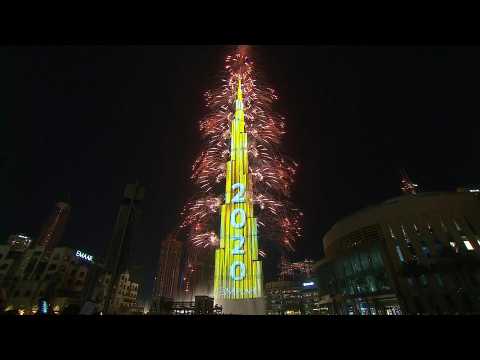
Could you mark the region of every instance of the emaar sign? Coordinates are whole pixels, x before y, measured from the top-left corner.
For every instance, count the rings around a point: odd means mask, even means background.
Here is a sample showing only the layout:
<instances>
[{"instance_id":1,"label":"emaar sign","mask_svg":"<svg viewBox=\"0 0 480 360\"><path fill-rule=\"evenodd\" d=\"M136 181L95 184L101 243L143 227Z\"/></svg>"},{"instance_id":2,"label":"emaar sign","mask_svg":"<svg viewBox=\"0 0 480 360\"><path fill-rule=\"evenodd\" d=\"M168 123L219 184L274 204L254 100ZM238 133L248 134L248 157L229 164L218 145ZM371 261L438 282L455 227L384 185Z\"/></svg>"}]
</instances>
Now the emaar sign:
<instances>
[{"instance_id":1,"label":"emaar sign","mask_svg":"<svg viewBox=\"0 0 480 360\"><path fill-rule=\"evenodd\" d=\"M93 262L93 256L85 253L79 250L77 250L76 255L76 257L78 257L82 259L86 260L90 262Z\"/></svg>"}]
</instances>

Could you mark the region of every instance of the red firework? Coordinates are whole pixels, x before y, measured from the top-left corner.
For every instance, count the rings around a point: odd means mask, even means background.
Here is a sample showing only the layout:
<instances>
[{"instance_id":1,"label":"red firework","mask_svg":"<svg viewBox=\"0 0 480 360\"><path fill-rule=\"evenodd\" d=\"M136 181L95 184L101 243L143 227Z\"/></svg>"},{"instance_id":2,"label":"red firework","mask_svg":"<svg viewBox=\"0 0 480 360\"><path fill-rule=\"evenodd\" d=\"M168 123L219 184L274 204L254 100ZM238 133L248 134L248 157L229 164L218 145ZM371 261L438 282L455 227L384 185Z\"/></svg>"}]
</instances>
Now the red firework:
<instances>
[{"instance_id":1,"label":"red firework","mask_svg":"<svg viewBox=\"0 0 480 360\"><path fill-rule=\"evenodd\" d=\"M294 243L302 235L300 221L303 214L298 210L293 208L289 201L290 191L298 165L281 154L278 147L285 132L285 118L272 111L272 106L278 97L273 89L259 85L254 75L253 61L246 55L245 48L240 47L234 55L226 58L226 78L222 80L223 84L220 88L204 93L209 113L200 121L199 128L205 143L205 148L198 157L192 168L192 180L199 188L199 195L186 205L182 214L183 220L181 227L188 230L190 241L196 246L206 247L218 245L218 237L216 233L218 211L223 201L223 189L225 174L225 165L230 155L230 124L234 116L234 104L238 78L242 78L244 102L245 126L248 136L249 169L253 182L253 199L258 222L267 238L272 239L283 247L293 250Z\"/></svg>"}]
</instances>

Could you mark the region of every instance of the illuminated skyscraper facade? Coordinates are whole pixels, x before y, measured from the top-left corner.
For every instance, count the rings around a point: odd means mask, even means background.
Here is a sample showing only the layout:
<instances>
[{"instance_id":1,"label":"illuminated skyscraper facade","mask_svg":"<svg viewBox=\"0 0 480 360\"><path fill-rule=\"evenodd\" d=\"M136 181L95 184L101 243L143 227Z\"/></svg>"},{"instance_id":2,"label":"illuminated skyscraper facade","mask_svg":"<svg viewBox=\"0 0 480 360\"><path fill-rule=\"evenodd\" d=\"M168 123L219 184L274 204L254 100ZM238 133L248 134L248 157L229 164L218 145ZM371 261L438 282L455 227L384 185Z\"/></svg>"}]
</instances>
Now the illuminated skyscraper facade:
<instances>
[{"instance_id":1,"label":"illuminated skyscraper facade","mask_svg":"<svg viewBox=\"0 0 480 360\"><path fill-rule=\"evenodd\" d=\"M214 287L215 301L223 305L231 300L242 300L259 298L263 296L263 286L262 263L258 257L257 221L253 213L252 188L252 181L248 166L247 135L245 129L242 87L241 81L239 78L235 107L235 116L230 126L231 145L230 158L226 165L226 186L225 203L221 207L220 243L215 255L215 266Z\"/></svg>"},{"instance_id":2,"label":"illuminated skyscraper facade","mask_svg":"<svg viewBox=\"0 0 480 360\"><path fill-rule=\"evenodd\" d=\"M63 235L70 211L70 207L67 203L63 202L57 202L55 205L55 209L45 224L37 241L37 245L45 247L47 249L51 249L56 246L60 241Z\"/></svg>"}]
</instances>

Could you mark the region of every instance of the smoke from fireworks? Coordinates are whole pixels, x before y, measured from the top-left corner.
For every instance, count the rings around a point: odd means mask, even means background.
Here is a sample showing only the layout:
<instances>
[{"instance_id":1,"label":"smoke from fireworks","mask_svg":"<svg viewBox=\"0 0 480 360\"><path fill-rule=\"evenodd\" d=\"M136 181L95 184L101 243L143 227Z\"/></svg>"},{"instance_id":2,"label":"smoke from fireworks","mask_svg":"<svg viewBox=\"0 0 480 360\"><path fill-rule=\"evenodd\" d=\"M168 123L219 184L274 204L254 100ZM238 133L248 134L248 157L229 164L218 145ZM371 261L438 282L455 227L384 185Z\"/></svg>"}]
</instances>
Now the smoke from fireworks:
<instances>
[{"instance_id":1,"label":"smoke from fireworks","mask_svg":"<svg viewBox=\"0 0 480 360\"><path fill-rule=\"evenodd\" d=\"M234 117L234 104L239 77L242 81L244 101L245 127L248 137L249 170L253 183L253 200L258 223L262 228L263 238L268 238L291 250L297 238L301 236L300 220L303 215L298 209L294 209L288 200L298 164L284 157L279 150L282 137L285 133L285 119L272 111L272 105L278 98L274 90L260 85L254 75L253 61L248 57L248 47L241 46L233 56L227 56L225 63L226 76L221 87L205 93L206 104L209 110L208 115L200 121L199 128L205 143L205 149L200 154L192 167L192 180L199 188L199 195L187 204L182 212L183 220L181 228L188 229L190 241L196 246L206 247L218 245L218 239L215 218L224 200L223 194L224 190L225 166L230 156L230 125Z\"/></svg>"}]
</instances>

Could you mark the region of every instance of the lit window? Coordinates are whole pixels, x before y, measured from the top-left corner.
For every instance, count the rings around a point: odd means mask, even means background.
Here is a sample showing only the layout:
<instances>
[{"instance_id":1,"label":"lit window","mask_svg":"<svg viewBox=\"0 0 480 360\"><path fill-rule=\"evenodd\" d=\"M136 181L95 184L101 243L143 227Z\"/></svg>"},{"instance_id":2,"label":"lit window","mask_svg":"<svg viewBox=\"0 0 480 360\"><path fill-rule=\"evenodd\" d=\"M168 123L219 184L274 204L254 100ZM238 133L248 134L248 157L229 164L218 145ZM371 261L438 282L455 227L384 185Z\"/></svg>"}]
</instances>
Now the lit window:
<instances>
[{"instance_id":1,"label":"lit window","mask_svg":"<svg viewBox=\"0 0 480 360\"><path fill-rule=\"evenodd\" d=\"M435 233L433 231L433 230L432 226L429 224L427 224L428 232L431 234Z\"/></svg>"},{"instance_id":2,"label":"lit window","mask_svg":"<svg viewBox=\"0 0 480 360\"><path fill-rule=\"evenodd\" d=\"M431 253L429 248L425 240L422 240L421 243L421 249L424 256L428 258L431 256Z\"/></svg>"},{"instance_id":3,"label":"lit window","mask_svg":"<svg viewBox=\"0 0 480 360\"><path fill-rule=\"evenodd\" d=\"M403 254L399 245L396 246L396 251L401 262L404 262L405 261L403 255Z\"/></svg>"},{"instance_id":4,"label":"lit window","mask_svg":"<svg viewBox=\"0 0 480 360\"><path fill-rule=\"evenodd\" d=\"M460 226L459 225L456 220L453 220L455 226L457 231L461 232L462 230Z\"/></svg>"},{"instance_id":5,"label":"lit window","mask_svg":"<svg viewBox=\"0 0 480 360\"><path fill-rule=\"evenodd\" d=\"M389 225L389 230L391 238L395 238L395 236L391 227Z\"/></svg>"},{"instance_id":6,"label":"lit window","mask_svg":"<svg viewBox=\"0 0 480 360\"><path fill-rule=\"evenodd\" d=\"M417 226L415 225L417 224L413 224L414 230L417 235L420 233L420 232Z\"/></svg>"},{"instance_id":7,"label":"lit window","mask_svg":"<svg viewBox=\"0 0 480 360\"><path fill-rule=\"evenodd\" d=\"M467 250L471 251L475 249L473 247L470 242L471 241L464 241L464 245L466 246Z\"/></svg>"}]
</instances>

